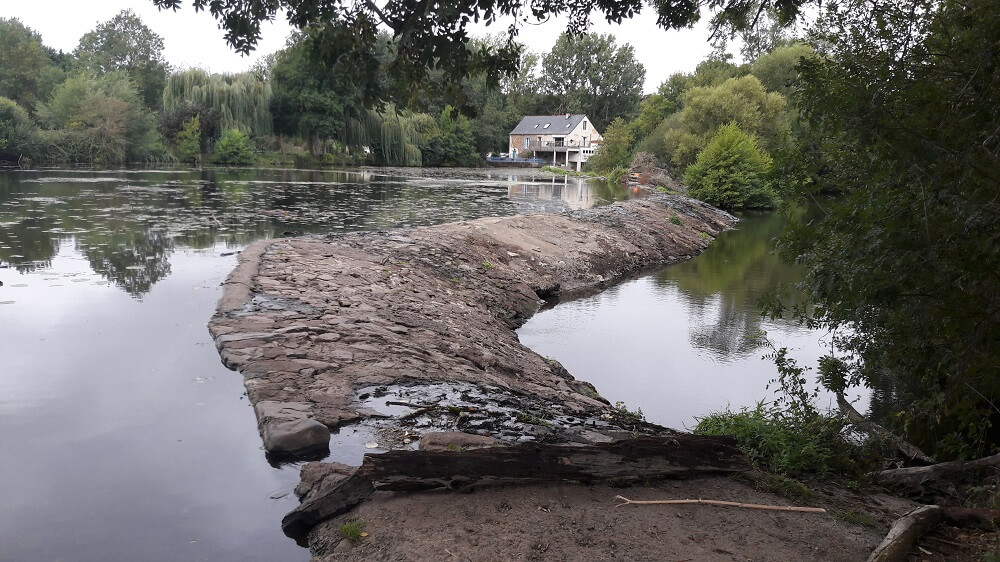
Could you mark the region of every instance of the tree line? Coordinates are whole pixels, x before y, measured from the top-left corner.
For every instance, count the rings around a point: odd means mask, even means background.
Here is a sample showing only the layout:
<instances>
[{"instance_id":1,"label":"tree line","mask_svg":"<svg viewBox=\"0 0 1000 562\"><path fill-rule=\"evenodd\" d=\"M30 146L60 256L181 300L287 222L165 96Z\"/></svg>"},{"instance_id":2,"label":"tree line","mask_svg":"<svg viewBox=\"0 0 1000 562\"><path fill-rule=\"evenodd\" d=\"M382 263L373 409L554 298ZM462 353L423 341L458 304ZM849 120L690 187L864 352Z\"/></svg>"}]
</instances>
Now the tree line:
<instances>
[{"instance_id":1,"label":"tree line","mask_svg":"<svg viewBox=\"0 0 1000 562\"><path fill-rule=\"evenodd\" d=\"M0 161L26 163L82 163L102 166L169 161L200 162L203 157L220 164L249 164L270 159L314 165L476 166L488 152L506 152L509 132L524 114L587 113L599 128L619 117L630 118L638 114L645 71L629 45L619 45L611 35L561 36L550 52L536 55L519 46L520 72L495 80L486 73L471 74L456 83L442 68L429 71L417 88L395 88L388 83L398 56L398 41L381 31L365 64L378 68L383 84L369 86L324 61L325 28L307 27L290 37L285 48L262 59L247 73L215 74L199 69L174 69L162 58L163 40L128 9L83 36L72 53L58 52L44 45L39 35L15 19L0 19ZM471 54L497 48L501 37L477 38L464 48ZM371 104L366 87L389 93Z\"/></svg>"}]
</instances>

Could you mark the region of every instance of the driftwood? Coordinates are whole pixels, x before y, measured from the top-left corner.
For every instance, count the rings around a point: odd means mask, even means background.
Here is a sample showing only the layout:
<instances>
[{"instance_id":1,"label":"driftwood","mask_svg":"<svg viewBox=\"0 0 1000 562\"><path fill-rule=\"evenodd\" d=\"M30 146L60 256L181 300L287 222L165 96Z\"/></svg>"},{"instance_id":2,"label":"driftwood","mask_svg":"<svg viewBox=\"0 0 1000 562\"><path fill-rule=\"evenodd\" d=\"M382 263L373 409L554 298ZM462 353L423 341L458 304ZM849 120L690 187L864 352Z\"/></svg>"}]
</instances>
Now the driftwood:
<instances>
[{"instance_id":1,"label":"driftwood","mask_svg":"<svg viewBox=\"0 0 1000 562\"><path fill-rule=\"evenodd\" d=\"M512 484L563 481L593 482L598 481L631 482L648 479L746 471L751 466L744 454L737 449L733 438L684 435L662 437L647 436L608 443L585 445L527 444L460 451L391 451L380 454L366 454L362 465L352 474L323 480L305 493L299 506L282 519L282 528L287 535L301 542L313 527L321 522L346 512L369 497L376 490L412 491L445 488L455 490L467 489L484 484Z\"/></svg>"},{"instance_id":2,"label":"driftwood","mask_svg":"<svg viewBox=\"0 0 1000 562\"><path fill-rule=\"evenodd\" d=\"M913 467L885 470L875 473L873 477L875 481L907 497L936 501L942 498L954 496L956 490L961 489L963 485L979 485L990 477L1000 474L1000 454L971 461L954 461L919 467Z\"/></svg>"},{"instance_id":3,"label":"driftwood","mask_svg":"<svg viewBox=\"0 0 1000 562\"><path fill-rule=\"evenodd\" d=\"M909 555L918 540L928 531L938 524L946 522L959 526L970 526L988 530L995 530L1000 522L1000 512L991 510L924 505L909 512L894 523L883 541L870 555L868 562L901 562L909 560Z\"/></svg>"},{"instance_id":4,"label":"driftwood","mask_svg":"<svg viewBox=\"0 0 1000 562\"><path fill-rule=\"evenodd\" d=\"M619 507L627 505L669 505L702 504L730 507L777 511L809 512L814 513L826 513L826 509L822 508L757 504L717 500L693 499L651 500L633 500L619 495L614 498L623 502L615 505Z\"/></svg>"},{"instance_id":5,"label":"driftwood","mask_svg":"<svg viewBox=\"0 0 1000 562\"><path fill-rule=\"evenodd\" d=\"M653 478L693 476L698 474L734 472L748 470L749 463L732 438L688 435L645 437L585 446L542 444L532 444L461 451L392 451L377 455L366 455L361 472L370 478L377 490L411 491L444 488L456 490L480 484L510 484L567 480L586 482L612 480L619 482Z\"/></svg>"},{"instance_id":6,"label":"driftwood","mask_svg":"<svg viewBox=\"0 0 1000 562\"><path fill-rule=\"evenodd\" d=\"M355 506L368 498L375 492L369 479L356 472L348 476L333 480L329 485L318 487L302 497L300 505L286 515L281 522L283 532L302 546L307 546L306 539L312 528L322 522L347 512Z\"/></svg>"},{"instance_id":7,"label":"driftwood","mask_svg":"<svg viewBox=\"0 0 1000 562\"><path fill-rule=\"evenodd\" d=\"M933 464L937 461L909 442L897 436L878 424L869 420L857 411L846 399L842 393L837 393L837 404L842 414L858 428L868 433L880 436L891 441L898 451L911 461L917 461L927 464Z\"/></svg>"}]
</instances>

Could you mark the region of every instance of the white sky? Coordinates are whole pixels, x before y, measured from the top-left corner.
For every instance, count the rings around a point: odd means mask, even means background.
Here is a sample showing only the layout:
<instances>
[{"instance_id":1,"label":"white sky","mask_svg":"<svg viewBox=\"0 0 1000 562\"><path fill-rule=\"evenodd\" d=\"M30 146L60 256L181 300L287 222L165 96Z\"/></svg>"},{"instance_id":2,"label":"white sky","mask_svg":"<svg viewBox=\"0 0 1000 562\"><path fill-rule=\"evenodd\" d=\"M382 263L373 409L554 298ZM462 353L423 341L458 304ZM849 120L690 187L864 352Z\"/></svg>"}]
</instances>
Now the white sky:
<instances>
[{"instance_id":1,"label":"white sky","mask_svg":"<svg viewBox=\"0 0 1000 562\"><path fill-rule=\"evenodd\" d=\"M257 50L245 58L237 54L224 42L223 33L209 13L196 13L187 0L178 12L158 11L151 0L0 0L0 17L15 17L42 35L45 44L58 50L71 51L76 47L81 36L100 23L110 19L123 9L130 8L152 29L165 39L164 57L177 68L198 67L217 72L236 72L248 69L258 58L282 48L292 28L283 19L265 25ZM602 21L595 22L590 31L615 34L619 44L628 43L635 47L636 57L647 69L644 92L650 93L671 74L678 71L689 72L710 53L711 48L707 42L708 35L704 21L691 30L665 31L655 26L655 14L647 8L642 15L619 26L610 25ZM518 39L535 52L547 52L565 26L565 20L555 19L543 25L523 26ZM506 32L506 24L489 27L477 26L484 33Z\"/></svg>"}]
</instances>

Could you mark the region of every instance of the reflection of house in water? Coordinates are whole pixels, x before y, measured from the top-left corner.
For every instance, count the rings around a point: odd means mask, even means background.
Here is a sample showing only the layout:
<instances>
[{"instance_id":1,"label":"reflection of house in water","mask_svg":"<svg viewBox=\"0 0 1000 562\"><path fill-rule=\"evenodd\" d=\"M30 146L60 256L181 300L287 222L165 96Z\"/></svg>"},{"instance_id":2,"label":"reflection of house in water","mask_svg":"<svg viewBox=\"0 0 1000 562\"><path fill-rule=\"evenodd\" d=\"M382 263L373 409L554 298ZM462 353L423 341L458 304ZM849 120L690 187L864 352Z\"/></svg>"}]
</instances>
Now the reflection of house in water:
<instances>
[{"instance_id":1,"label":"reflection of house in water","mask_svg":"<svg viewBox=\"0 0 1000 562\"><path fill-rule=\"evenodd\" d=\"M512 182L508 189L508 195L518 212L543 212L585 209L594 206L597 202L597 196L592 186L586 181L579 178L565 176L559 177L554 175L550 180L540 179L532 181L519 181L522 177L511 175L509 179Z\"/></svg>"}]
</instances>

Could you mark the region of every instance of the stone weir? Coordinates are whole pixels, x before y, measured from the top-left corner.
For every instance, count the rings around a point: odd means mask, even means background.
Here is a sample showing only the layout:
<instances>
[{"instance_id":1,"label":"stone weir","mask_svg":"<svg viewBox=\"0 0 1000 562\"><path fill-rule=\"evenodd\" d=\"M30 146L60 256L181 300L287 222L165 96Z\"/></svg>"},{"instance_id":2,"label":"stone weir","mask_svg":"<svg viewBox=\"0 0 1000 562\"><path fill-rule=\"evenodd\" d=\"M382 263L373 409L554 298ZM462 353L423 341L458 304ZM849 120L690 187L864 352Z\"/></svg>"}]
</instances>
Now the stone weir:
<instances>
[{"instance_id":1,"label":"stone weir","mask_svg":"<svg viewBox=\"0 0 1000 562\"><path fill-rule=\"evenodd\" d=\"M591 209L555 215L523 215L458 222L429 227L260 241L243 250L209 326L225 366L241 372L269 455L295 455L326 450L332 430L355 422L380 424L380 431L396 428L398 440L411 448L428 431L457 430L510 441L539 440L596 442L625 427L634 432L640 422L608 404L590 384L575 380L563 367L521 345L514 330L536 312L544 299L596 291L637 272L687 259L703 251L717 234L735 224L735 217L701 202L677 195L656 193L647 197Z\"/></svg>"}]
</instances>

